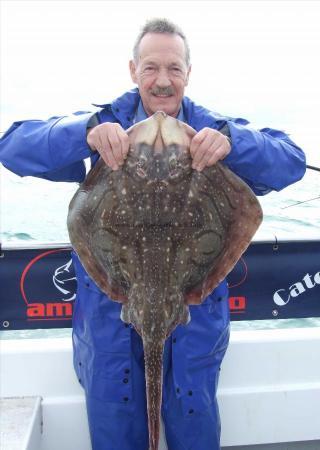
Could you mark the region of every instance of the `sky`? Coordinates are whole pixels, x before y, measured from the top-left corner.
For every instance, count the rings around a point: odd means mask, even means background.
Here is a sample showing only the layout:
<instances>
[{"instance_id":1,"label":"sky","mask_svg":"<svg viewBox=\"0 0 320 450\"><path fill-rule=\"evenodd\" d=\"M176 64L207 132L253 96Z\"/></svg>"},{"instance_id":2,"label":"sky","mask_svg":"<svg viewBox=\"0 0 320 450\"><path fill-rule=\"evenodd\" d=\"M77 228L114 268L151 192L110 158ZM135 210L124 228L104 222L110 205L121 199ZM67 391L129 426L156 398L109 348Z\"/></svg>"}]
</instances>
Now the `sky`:
<instances>
[{"instance_id":1,"label":"sky","mask_svg":"<svg viewBox=\"0 0 320 450\"><path fill-rule=\"evenodd\" d=\"M285 130L306 150L308 163L320 165L319 121L320 95L320 1L227 1L94 1L65 0L47 1L29 1L1 0L1 29L0 68L1 84L0 128L3 132L13 121L62 115L81 110L94 110L92 103L106 103L134 86L129 75L128 65L135 37L146 20L152 17L167 17L181 26L188 38L191 49L192 72L186 95L205 106L226 115L245 117L256 127L271 127Z\"/></svg>"}]
</instances>

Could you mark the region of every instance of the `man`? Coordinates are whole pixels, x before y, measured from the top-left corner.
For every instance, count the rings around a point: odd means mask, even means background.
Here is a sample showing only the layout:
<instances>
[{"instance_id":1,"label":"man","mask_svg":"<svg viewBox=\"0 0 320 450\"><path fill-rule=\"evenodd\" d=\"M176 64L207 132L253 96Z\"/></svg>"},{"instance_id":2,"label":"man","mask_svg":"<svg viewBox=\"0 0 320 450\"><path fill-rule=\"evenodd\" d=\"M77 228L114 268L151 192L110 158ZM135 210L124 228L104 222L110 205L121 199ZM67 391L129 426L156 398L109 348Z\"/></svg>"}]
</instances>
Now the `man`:
<instances>
[{"instance_id":1,"label":"man","mask_svg":"<svg viewBox=\"0 0 320 450\"><path fill-rule=\"evenodd\" d=\"M79 113L71 117L52 118L47 121L30 121L14 123L1 140L0 159L5 166L19 175L32 175L56 181L82 181L86 175L83 159L90 157L93 164L100 155L113 170L118 170L124 162L130 146L125 129L160 110L190 124L197 132L191 143L192 167L199 171L221 160L247 183L258 196L274 190L279 190L301 178L306 170L304 153L282 132L268 128L258 131L248 128L245 120L222 117L194 103L184 95L191 69L188 44L182 31L169 21L156 19L147 23L138 37L134 50L134 57L130 64L131 78L139 88L126 93L109 104L101 105L99 113ZM131 327L120 320L120 304L111 301L102 293L88 276L74 253L73 258L77 276L78 286L73 322L74 364L79 380L85 389L92 445L94 450L148 450L148 440L143 354L141 339ZM188 325L178 327L167 340L164 355L163 403L162 412L169 450L216 450L220 448L220 426L216 395L220 366L228 344L229 332L228 289L224 280L201 306L190 306L191 320Z\"/></svg>"}]
</instances>

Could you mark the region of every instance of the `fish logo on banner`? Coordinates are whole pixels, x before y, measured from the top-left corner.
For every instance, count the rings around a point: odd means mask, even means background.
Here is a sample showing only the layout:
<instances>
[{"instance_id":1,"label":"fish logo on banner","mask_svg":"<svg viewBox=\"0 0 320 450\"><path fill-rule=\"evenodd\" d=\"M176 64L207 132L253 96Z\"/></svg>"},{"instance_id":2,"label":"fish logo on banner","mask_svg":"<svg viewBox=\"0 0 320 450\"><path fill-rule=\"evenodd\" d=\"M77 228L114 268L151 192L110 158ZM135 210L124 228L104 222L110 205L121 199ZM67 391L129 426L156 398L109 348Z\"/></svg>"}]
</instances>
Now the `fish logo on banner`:
<instances>
[{"instance_id":1,"label":"fish logo on banner","mask_svg":"<svg viewBox=\"0 0 320 450\"><path fill-rule=\"evenodd\" d=\"M72 258L67 263L61 266L56 269L52 278L53 283L58 290L65 296L62 300L67 302L75 299L76 293L74 287L74 282L76 279L72 265Z\"/></svg>"},{"instance_id":2,"label":"fish logo on banner","mask_svg":"<svg viewBox=\"0 0 320 450\"><path fill-rule=\"evenodd\" d=\"M23 298L27 306L27 319L40 321L45 320L70 320L73 312L73 301L76 295L76 280L69 249L58 249L46 251L33 258L27 265L23 271L20 281L20 290Z\"/></svg>"}]
</instances>

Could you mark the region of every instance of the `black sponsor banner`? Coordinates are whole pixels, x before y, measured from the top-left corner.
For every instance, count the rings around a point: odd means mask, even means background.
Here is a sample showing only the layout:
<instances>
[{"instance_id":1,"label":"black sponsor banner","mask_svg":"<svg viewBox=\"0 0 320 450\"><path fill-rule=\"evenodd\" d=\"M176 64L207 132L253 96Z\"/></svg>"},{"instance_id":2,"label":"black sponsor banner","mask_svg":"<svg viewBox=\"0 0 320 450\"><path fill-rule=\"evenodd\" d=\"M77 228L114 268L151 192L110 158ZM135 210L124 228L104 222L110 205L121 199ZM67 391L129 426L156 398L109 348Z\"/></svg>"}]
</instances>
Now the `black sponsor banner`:
<instances>
[{"instance_id":1,"label":"black sponsor banner","mask_svg":"<svg viewBox=\"0 0 320 450\"><path fill-rule=\"evenodd\" d=\"M297 318L320 317L320 240L315 241L263 242L252 243L228 277L230 300L231 320L256 320Z\"/></svg>"},{"instance_id":2,"label":"black sponsor banner","mask_svg":"<svg viewBox=\"0 0 320 450\"><path fill-rule=\"evenodd\" d=\"M228 278L230 293L229 301L232 320L253 320L320 317L320 241L291 241L289 242L256 242L251 244ZM70 327L76 288L76 281L69 248L50 248L52 249L3 250L0 260L0 326L2 330Z\"/></svg>"},{"instance_id":3,"label":"black sponsor banner","mask_svg":"<svg viewBox=\"0 0 320 450\"><path fill-rule=\"evenodd\" d=\"M2 330L48 328L59 328L70 327L76 288L76 281L69 248L41 249L4 250L0 262L0 325Z\"/></svg>"}]
</instances>

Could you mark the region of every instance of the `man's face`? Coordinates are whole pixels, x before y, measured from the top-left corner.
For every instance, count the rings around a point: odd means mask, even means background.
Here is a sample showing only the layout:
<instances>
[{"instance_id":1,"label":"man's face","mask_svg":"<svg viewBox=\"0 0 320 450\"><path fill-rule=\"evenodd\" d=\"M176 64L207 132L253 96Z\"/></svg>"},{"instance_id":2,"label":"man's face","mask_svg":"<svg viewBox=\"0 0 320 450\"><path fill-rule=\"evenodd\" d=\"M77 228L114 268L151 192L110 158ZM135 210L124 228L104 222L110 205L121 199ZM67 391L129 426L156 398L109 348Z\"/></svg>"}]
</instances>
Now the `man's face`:
<instances>
[{"instance_id":1,"label":"man's face","mask_svg":"<svg viewBox=\"0 0 320 450\"><path fill-rule=\"evenodd\" d=\"M183 39L179 35L152 33L147 33L142 39L139 46L138 61L130 61L130 70L132 79L138 86L144 108L148 116L152 115L157 111L163 111L171 116L176 117L180 109L185 87L188 83L188 80L191 67L187 67L185 56L185 48Z\"/></svg>"}]
</instances>

